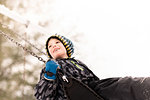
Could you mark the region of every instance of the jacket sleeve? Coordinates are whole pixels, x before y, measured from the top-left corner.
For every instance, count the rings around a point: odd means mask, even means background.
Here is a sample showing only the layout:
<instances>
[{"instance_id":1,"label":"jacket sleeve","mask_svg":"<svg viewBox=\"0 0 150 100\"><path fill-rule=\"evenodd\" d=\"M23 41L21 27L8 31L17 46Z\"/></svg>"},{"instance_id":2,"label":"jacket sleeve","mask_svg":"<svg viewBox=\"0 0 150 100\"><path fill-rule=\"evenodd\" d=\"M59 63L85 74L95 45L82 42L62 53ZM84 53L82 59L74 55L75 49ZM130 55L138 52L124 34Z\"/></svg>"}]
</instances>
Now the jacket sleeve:
<instances>
[{"instance_id":1,"label":"jacket sleeve","mask_svg":"<svg viewBox=\"0 0 150 100\"><path fill-rule=\"evenodd\" d=\"M64 93L59 93L59 94L57 93L62 91L60 91L61 87L58 91L59 86L58 85L58 78L57 78L54 80L50 81L45 79L44 76L44 71L45 69L46 68L42 69L40 76L40 80L39 81L36 85L35 90L35 96L37 100L56 100L56 98L60 98L64 96L62 96L63 94Z\"/></svg>"}]
</instances>

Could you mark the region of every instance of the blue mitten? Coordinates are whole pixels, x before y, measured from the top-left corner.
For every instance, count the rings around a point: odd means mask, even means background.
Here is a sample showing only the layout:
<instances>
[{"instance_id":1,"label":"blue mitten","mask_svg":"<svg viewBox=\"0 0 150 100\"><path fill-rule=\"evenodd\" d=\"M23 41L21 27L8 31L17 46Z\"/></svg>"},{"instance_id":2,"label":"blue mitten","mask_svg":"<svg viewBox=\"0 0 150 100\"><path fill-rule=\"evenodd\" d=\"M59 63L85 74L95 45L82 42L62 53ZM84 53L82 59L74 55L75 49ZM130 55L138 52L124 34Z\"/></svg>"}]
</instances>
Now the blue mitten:
<instances>
[{"instance_id":1,"label":"blue mitten","mask_svg":"<svg viewBox=\"0 0 150 100\"><path fill-rule=\"evenodd\" d=\"M51 60L47 62L46 65L45 71L46 71L44 75L44 78L48 80L52 80L56 79L56 74L57 68L61 68L60 67L55 61Z\"/></svg>"}]
</instances>

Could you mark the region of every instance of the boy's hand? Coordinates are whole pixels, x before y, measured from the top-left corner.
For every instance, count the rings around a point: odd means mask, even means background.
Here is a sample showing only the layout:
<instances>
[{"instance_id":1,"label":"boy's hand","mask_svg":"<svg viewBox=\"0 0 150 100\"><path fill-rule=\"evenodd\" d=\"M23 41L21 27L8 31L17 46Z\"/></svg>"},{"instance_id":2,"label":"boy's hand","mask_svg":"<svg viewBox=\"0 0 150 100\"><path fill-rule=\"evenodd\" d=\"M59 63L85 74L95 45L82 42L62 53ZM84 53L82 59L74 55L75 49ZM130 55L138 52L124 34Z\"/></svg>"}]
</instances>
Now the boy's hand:
<instances>
[{"instance_id":1,"label":"boy's hand","mask_svg":"<svg viewBox=\"0 0 150 100\"><path fill-rule=\"evenodd\" d=\"M51 60L46 63L46 68L45 69L46 73L44 74L44 78L48 80L52 80L56 79L56 74L57 68L61 68L60 67L55 61Z\"/></svg>"}]
</instances>

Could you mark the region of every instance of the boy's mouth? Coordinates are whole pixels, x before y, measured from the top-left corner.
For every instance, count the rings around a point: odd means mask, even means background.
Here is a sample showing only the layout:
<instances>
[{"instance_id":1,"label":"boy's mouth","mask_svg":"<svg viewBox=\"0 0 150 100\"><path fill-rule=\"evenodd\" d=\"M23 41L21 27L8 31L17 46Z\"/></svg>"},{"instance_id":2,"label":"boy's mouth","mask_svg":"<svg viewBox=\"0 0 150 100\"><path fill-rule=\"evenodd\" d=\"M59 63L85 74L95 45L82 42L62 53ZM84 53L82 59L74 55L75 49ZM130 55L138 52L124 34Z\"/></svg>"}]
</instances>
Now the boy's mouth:
<instances>
[{"instance_id":1,"label":"boy's mouth","mask_svg":"<svg viewBox=\"0 0 150 100\"><path fill-rule=\"evenodd\" d=\"M54 48L53 53L54 53L60 50L60 48Z\"/></svg>"}]
</instances>

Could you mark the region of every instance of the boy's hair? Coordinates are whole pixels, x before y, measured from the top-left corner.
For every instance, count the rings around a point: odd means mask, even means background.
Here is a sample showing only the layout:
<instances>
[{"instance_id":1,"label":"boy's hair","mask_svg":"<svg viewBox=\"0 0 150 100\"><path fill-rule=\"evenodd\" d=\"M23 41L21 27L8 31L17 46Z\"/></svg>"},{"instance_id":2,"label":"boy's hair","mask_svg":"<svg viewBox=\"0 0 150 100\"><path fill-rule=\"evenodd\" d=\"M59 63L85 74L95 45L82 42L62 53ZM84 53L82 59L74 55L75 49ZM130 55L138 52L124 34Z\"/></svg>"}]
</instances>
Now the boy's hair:
<instances>
[{"instance_id":1,"label":"boy's hair","mask_svg":"<svg viewBox=\"0 0 150 100\"><path fill-rule=\"evenodd\" d=\"M47 40L46 43L46 51L49 57L52 58L52 57L49 52L48 47L48 43L50 40L50 39L54 38L59 40L64 46L66 49L68 57L72 57L71 56L74 52L74 48L73 44L70 40L63 36L55 34L55 35L50 36Z\"/></svg>"}]
</instances>

